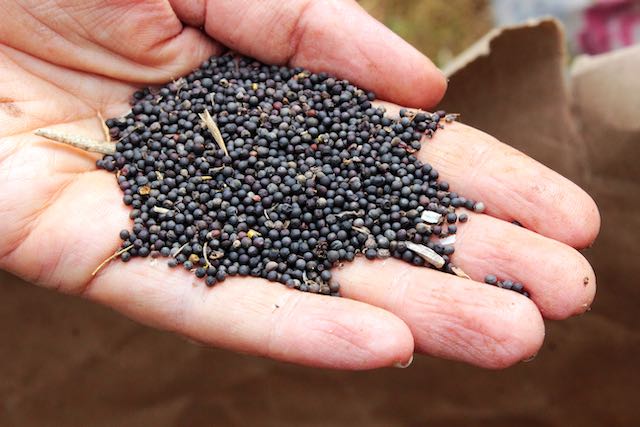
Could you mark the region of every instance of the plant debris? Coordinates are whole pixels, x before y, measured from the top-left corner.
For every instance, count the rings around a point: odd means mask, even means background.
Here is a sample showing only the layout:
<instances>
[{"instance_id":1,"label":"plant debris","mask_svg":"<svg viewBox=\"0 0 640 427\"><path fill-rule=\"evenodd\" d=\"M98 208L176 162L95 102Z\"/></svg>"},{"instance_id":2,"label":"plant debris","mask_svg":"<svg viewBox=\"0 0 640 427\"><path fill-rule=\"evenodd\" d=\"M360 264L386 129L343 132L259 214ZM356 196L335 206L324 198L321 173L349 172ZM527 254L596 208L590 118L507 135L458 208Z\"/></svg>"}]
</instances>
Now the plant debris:
<instances>
[{"instance_id":1,"label":"plant debris","mask_svg":"<svg viewBox=\"0 0 640 427\"><path fill-rule=\"evenodd\" d=\"M98 141L91 138L63 133L49 129L39 129L34 132L35 135L51 140L72 146L81 149L85 151L94 152L107 155L112 155L116 153L116 145L108 141Z\"/></svg>"}]
</instances>

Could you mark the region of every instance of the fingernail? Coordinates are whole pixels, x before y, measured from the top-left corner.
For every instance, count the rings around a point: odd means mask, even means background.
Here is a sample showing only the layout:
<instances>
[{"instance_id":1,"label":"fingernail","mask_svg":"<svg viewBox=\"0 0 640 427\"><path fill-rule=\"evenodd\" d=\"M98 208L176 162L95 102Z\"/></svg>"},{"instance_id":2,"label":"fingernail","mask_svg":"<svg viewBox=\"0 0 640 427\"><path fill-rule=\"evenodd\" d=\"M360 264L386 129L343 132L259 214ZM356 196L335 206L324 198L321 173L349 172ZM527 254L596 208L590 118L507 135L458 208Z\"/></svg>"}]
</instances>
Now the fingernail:
<instances>
[{"instance_id":1,"label":"fingernail","mask_svg":"<svg viewBox=\"0 0 640 427\"><path fill-rule=\"evenodd\" d=\"M532 361L537 357L537 353L536 353L531 356L523 360L522 362L527 363Z\"/></svg>"},{"instance_id":2,"label":"fingernail","mask_svg":"<svg viewBox=\"0 0 640 427\"><path fill-rule=\"evenodd\" d=\"M403 363L404 362L397 362L392 366L395 368L399 368L404 369L408 367L412 364L413 360L413 354L412 354L409 360Z\"/></svg>"}]
</instances>

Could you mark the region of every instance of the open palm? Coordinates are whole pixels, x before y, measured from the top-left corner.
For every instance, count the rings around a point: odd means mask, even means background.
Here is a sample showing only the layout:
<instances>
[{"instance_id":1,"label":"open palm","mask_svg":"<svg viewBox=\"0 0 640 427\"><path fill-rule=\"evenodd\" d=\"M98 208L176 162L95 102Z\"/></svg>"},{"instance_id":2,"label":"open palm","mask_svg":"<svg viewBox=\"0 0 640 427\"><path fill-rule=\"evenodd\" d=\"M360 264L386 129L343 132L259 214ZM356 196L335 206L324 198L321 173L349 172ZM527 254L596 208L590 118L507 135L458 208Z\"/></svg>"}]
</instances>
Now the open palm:
<instances>
[{"instance_id":1,"label":"open palm","mask_svg":"<svg viewBox=\"0 0 640 427\"><path fill-rule=\"evenodd\" d=\"M487 203L487 215L472 215L468 223L460 227L453 261L477 281L490 272L526 283L532 300L515 293L391 259L373 262L360 259L335 271L345 299L307 294L256 278L229 279L211 289L183 269L170 270L162 260L136 259L127 264L112 262L93 278L90 272L119 246L118 231L129 226L128 211L113 175L95 168L96 156L33 136L35 128L49 128L102 140L102 126L98 114L108 118L126 113L130 96L136 87L175 80L227 46L266 62L287 63L330 72L374 91L385 100L414 107L430 107L441 98L446 82L431 63L349 1L216 1L59 1L47 2L8 1L0 4L3 19L0 41L0 266L36 284L101 302L141 322L178 333L207 344L313 366L359 369L407 363L415 351L490 367L504 367L535 354L545 337L542 317L561 319L587 310L595 293L595 279L588 263L575 249L589 245L598 233L599 217L594 202L575 185L520 153L475 130L457 123L446 127L418 153L435 166L456 191ZM509 223L517 219L525 228Z\"/></svg>"}]
</instances>

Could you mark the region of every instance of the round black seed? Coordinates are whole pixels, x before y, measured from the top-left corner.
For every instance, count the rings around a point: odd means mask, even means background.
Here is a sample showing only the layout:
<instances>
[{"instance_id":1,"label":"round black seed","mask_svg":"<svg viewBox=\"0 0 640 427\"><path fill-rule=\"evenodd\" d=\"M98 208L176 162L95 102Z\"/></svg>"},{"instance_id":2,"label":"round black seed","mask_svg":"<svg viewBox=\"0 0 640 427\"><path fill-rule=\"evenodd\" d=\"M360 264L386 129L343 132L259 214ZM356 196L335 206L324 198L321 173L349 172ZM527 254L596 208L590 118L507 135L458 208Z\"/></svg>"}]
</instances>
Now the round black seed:
<instances>
[{"instance_id":1,"label":"round black seed","mask_svg":"<svg viewBox=\"0 0 640 427\"><path fill-rule=\"evenodd\" d=\"M496 285L498 280L496 276L492 274L490 274L486 276L485 277L484 279L485 283L492 285Z\"/></svg>"},{"instance_id":2,"label":"round black seed","mask_svg":"<svg viewBox=\"0 0 640 427\"><path fill-rule=\"evenodd\" d=\"M337 262L340 257L339 254L339 252L335 250L332 250L327 252L327 260L331 263Z\"/></svg>"},{"instance_id":3,"label":"round black seed","mask_svg":"<svg viewBox=\"0 0 640 427\"><path fill-rule=\"evenodd\" d=\"M517 292L522 293L524 289L524 287L521 283L517 282L512 285L511 289Z\"/></svg>"},{"instance_id":4,"label":"round black seed","mask_svg":"<svg viewBox=\"0 0 640 427\"><path fill-rule=\"evenodd\" d=\"M142 257L146 257L149 256L151 251L150 251L148 247L142 247L138 249L138 256Z\"/></svg>"},{"instance_id":5,"label":"round black seed","mask_svg":"<svg viewBox=\"0 0 640 427\"><path fill-rule=\"evenodd\" d=\"M483 202L476 202L473 206L473 210L476 212L480 213L484 212L485 208L485 206Z\"/></svg>"},{"instance_id":6,"label":"round black seed","mask_svg":"<svg viewBox=\"0 0 640 427\"><path fill-rule=\"evenodd\" d=\"M365 255L367 259L375 259L377 256L377 252L375 249L371 248L370 248L366 250Z\"/></svg>"}]
</instances>

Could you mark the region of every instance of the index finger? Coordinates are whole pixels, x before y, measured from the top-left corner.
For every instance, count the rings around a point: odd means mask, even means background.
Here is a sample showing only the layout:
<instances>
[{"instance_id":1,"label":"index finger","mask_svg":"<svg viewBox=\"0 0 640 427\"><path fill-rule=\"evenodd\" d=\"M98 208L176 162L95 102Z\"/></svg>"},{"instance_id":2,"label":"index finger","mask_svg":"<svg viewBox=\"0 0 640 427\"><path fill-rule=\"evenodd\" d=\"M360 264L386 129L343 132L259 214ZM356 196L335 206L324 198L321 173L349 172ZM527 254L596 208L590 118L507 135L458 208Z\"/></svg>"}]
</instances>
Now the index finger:
<instances>
[{"instance_id":1,"label":"index finger","mask_svg":"<svg viewBox=\"0 0 640 427\"><path fill-rule=\"evenodd\" d=\"M315 72L323 71L349 80L362 87L375 92L380 98L408 106L426 108L434 106L442 97L446 88L446 79L430 60L371 16L355 2L350 0L266 0L258 2L251 0L224 1L218 0L191 1L185 0L172 0L171 5L181 20L191 25L203 27L208 34L226 46L267 63L286 64L305 67Z\"/></svg>"}]
</instances>

